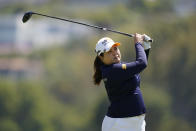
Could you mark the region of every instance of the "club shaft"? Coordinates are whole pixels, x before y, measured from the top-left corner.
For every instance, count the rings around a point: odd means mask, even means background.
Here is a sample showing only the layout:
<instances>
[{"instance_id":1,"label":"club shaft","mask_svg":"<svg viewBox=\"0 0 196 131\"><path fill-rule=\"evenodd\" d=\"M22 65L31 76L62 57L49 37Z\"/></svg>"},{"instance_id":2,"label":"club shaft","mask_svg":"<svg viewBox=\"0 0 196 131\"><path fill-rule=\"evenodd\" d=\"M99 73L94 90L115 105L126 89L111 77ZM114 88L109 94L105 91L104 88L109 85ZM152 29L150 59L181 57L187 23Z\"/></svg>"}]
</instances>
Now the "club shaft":
<instances>
[{"instance_id":1,"label":"club shaft","mask_svg":"<svg viewBox=\"0 0 196 131\"><path fill-rule=\"evenodd\" d=\"M68 19L61 18L47 15L34 12L31 13L34 14L46 17L57 19L65 21L74 23L82 25L91 27L106 31L107 31L120 34L125 35L131 37L133 37L135 35L126 33L118 31L117 31L110 29L98 26L88 24L76 21Z\"/></svg>"}]
</instances>

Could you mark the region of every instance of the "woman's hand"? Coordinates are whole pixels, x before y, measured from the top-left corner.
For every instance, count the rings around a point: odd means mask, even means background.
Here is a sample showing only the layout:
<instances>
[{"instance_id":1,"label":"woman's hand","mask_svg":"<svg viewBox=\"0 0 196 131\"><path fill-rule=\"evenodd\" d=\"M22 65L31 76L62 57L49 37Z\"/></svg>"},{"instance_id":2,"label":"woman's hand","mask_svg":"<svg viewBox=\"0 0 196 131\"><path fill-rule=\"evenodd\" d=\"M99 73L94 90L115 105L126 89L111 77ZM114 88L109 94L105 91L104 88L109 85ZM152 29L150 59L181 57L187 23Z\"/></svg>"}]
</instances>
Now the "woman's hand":
<instances>
[{"instance_id":1,"label":"woman's hand","mask_svg":"<svg viewBox=\"0 0 196 131\"><path fill-rule=\"evenodd\" d=\"M136 33L135 32L134 39L134 43L136 44L137 43L141 43L142 45L144 37L144 36L140 34Z\"/></svg>"}]
</instances>

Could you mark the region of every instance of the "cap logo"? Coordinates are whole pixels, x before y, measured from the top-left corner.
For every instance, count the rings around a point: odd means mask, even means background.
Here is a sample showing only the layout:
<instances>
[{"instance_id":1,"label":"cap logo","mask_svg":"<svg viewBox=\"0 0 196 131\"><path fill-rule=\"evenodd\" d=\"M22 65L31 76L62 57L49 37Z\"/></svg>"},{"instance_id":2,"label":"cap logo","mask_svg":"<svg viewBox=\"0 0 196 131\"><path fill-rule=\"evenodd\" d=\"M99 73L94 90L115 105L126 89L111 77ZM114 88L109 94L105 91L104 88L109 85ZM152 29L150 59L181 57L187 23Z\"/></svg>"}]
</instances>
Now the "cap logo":
<instances>
[{"instance_id":1,"label":"cap logo","mask_svg":"<svg viewBox=\"0 0 196 131\"><path fill-rule=\"evenodd\" d=\"M101 43L105 46L106 46L108 42L109 41L105 40Z\"/></svg>"}]
</instances>

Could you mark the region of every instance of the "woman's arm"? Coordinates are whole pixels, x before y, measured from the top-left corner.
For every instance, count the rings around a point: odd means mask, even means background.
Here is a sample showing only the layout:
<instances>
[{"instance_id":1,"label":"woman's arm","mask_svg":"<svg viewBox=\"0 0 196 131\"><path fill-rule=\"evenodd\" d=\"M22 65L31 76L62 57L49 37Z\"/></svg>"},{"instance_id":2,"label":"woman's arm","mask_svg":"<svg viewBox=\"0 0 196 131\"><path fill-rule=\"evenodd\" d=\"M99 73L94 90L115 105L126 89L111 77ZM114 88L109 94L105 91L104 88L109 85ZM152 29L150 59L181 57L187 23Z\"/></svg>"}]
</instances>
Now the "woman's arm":
<instances>
[{"instance_id":1,"label":"woman's arm","mask_svg":"<svg viewBox=\"0 0 196 131\"><path fill-rule=\"evenodd\" d=\"M135 44L136 54L136 60L132 62L123 64L115 64L111 65L110 70L108 74L111 79L116 80L124 80L128 79L134 75L139 73L143 71L147 66L147 60L145 52L143 46L142 47L141 43L137 43Z\"/></svg>"}]
</instances>

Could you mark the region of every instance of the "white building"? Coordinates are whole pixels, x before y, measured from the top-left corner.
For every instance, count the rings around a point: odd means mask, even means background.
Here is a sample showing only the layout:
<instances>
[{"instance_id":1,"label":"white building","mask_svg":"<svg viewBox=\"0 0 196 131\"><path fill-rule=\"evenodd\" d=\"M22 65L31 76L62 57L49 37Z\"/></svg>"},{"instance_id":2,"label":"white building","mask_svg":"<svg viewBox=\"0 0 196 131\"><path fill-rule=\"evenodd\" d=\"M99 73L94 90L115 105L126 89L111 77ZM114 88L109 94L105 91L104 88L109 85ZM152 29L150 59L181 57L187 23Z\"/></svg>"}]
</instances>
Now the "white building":
<instances>
[{"instance_id":1,"label":"white building","mask_svg":"<svg viewBox=\"0 0 196 131\"><path fill-rule=\"evenodd\" d=\"M40 49L45 48L56 45L68 43L70 39L81 38L86 36L93 35L93 31L90 28L83 26L67 22L46 18L41 17L40 19L32 18L26 23L23 23L22 20L23 14L19 14L21 15L13 16L0 16L0 53L9 53L14 51L18 52L19 51L24 53L28 53L30 51L34 49ZM36 16L31 16L34 17Z\"/></svg>"}]
</instances>

